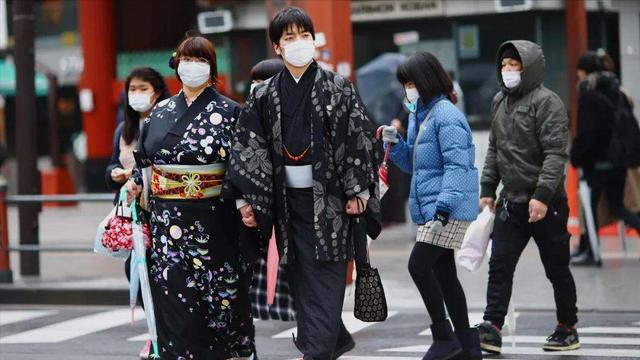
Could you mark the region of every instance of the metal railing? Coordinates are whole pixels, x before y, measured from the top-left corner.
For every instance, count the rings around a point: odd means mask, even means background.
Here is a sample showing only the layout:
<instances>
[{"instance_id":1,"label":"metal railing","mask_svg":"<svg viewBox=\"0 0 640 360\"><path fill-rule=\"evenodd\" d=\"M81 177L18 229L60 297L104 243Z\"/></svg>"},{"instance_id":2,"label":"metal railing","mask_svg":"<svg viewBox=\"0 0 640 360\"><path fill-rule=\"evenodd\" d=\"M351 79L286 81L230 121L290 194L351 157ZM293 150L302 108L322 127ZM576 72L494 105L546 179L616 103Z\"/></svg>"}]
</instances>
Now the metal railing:
<instances>
[{"instance_id":1,"label":"metal railing","mask_svg":"<svg viewBox=\"0 0 640 360\"><path fill-rule=\"evenodd\" d=\"M88 194L48 195L6 195L6 185L0 183L0 282L12 282L12 276L10 264L9 253L14 252L92 252L93 248L88 247L66 246L43 246L39 244L33 244L9 245L8 215L7 206L16 206L30 204L57 203L98 202L111 202L114 198L114 194L110 193Z\"/></svg>"}]
</instances>

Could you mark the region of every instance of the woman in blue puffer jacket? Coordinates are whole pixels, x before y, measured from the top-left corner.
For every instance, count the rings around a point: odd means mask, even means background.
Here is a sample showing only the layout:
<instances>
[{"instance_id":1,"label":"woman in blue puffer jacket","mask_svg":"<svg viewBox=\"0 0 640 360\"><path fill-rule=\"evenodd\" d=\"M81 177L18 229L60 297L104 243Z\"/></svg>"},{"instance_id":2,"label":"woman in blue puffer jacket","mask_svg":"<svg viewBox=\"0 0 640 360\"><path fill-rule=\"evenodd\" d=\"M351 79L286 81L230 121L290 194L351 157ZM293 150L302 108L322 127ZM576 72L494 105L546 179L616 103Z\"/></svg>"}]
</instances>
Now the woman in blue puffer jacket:
<instances>
[{"instance_id":1,"label":"woman in blue puffer jacket","mask_svg":"<svg viewBox=\"0 0 640 360\"><path fill-rule=\"evenodd\" d=\"M477 331L470 329L465 294L457 277L453 249L459 249L467 227L476 218L478 211L478 172L474 165L475 149L470 129L464 115L453 105L456 100L451 80L435 56L423 51L410 57L397 69L397 78L405 88L410 112L408 133L406 141L397 135L395 128L388 126L383 129L383 141L391 147L390 158L399 168L412 175L409 204L413 221L419 225L417 239L409 260L409 271L424 301L432 322L433 344L423 359L482 359ZM445 304L455 328L455 333L446 317Z\"/></svg>"}]
</instances>

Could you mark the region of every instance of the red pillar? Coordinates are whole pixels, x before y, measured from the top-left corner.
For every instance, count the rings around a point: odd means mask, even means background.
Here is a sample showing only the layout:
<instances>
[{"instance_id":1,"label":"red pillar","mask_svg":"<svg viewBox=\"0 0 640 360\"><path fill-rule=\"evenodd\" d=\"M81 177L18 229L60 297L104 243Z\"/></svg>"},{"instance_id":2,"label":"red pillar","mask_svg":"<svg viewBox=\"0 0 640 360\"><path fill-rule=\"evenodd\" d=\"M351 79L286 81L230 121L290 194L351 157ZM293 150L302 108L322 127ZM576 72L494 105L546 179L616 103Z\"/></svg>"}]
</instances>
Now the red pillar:
<instances>
[{"instance_id":1,"label":"red pillar","mask_svg":"<svg viewBox=\"0 0 640 360\"><path fill-rule=\"evenodd\" d=\"M576 85L578 80L576 70L577 63L579 56L588 50L587 15L584 0L573 0L569 1L565 1L565 15L567 46L567 75L569 91L569 107L570 125L571 133L575 134L576 130L577 116L577 104L578 98ZM569 231L574 235L580 236L579 221L579 203L577 194L579 178L576 168L569 167L566 186L569 200L570 210Z\"/></svg>"},{"instance_id":2,"label":"red pillar","mask_svg":"<svg viewBox=\"0 0 640 360\"><path fill-rule=\"evenodd\" d=\"M569 1L565 1L565 14L567 45L567 74L569 89L569 103L571 131L575 134L576 125L577 103L577 88L576 90L577 77L576 68L578 59L582 54L588 50L587 15L584 0L573 0Z\"/></svg>"},{"instance_id":3,"label":"red pillar","mask_svg":"<svg viewBox=\"0 0 640 360\"><path fill-rule=\"evenodd\" d=\"M326 45L320 48L320 56L318 60L328 63L334 71L347 76L352 80L354 79L353 60L353 41L351 17L351 0L340 1L330 0L298 0L293 1L294 5L303 8L312 18L316 33L324 33L326 40Z\"/></svg>"},{"instance_id":4,"label":"red pillar","mask_svg":"<svg viewBox=\"0 0 640 360\"><path fill-rule=\"evenodd\" d=\"M113 96L112 85L116 77L115 27L114 22L114 2L110 0L78 1L79 13L79 25L82 41L84 64L84 69L79 85L79 90L89 89L92 93L93 109L87 112L83 112L83 128L87 137L87 160L86 164L87 174L86 178L89 190L98 191L104 191L104 170L111 154L113 133L115 126L116 109L113 103Z\"/></svg>"}]
</instances>

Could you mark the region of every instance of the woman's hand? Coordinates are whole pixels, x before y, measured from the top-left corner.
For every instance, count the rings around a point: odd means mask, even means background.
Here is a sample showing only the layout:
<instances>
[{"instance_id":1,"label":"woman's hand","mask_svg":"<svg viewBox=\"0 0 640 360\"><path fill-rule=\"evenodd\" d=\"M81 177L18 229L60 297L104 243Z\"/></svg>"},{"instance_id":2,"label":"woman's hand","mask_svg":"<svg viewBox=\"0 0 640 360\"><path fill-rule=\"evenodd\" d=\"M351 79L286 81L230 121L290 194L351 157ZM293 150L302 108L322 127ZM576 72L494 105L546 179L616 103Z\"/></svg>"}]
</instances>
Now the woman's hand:
<instances>
[{"instance_id":1,"label":"woman's hand","mask_svg":"<svg viewBox=\"0 0 640 360\"><path fill-rule=\"evenodd\" d=\"M348 200L348 201L346 205L346 213L350 215L359 215L363 213L366 209L367 205L367 200L363 198L357 197L359 196L355 196Z\"/></svg>"},{"instance_id":2,"label":"woman's hand","mask_svg":"<svg viewBox=\"0 0 640 360\"><path fill-rule=\"evenodd\" d=\"M121 184L126 182L129 177L131 176L131 172L130 170L126 170L118 167L113 169L110 174L113 181L114 181Z\"/></svg>"},{"instance_id":3,"label":"woman's hand","mask_svg":"<svg viewBox=\"0 0 640 360\"><path fill-rule=\"evenodd\" d=\"M382 139L384 143L389 144L394 144L398 143L398 131L395 127L391 126L384 126L382 130Z\"/></svg>"},{"instance_id":4,"label":"woman's hand","mask_svg":"<svg viewBox=\"0 0 640 360\"><path fill-rule=\"evenodd\" d=\"M142 191L142 186L136 184L133 180L129 179L126 183L125 185L127 190L127 205L131 204L132 200L138 197Z\"/></svg>"},{"instance_id":5,"label":"woman's hand","mask_svg":"<svg viewBox=\"0 0 640 360\"><path fill-rule=\"evenodd\" d=\"M250 204L249 204L240 208L239 210L241 214L244 225L251 228L257 227L257 222L255 218L252 207Z\"/></svg>"}]
</instances>

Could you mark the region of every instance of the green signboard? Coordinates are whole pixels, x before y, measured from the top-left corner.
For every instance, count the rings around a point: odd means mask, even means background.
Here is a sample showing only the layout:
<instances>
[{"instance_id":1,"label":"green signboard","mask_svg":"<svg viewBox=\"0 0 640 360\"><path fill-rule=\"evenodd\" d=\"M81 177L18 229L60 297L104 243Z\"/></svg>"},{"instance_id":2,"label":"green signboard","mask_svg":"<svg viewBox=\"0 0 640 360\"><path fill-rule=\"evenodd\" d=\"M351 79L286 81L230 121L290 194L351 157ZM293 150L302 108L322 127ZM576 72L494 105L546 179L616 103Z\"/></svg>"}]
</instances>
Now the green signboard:
<instances>
[{"instance_id":1,"label":"green signboard","mask_svg":"<svg viewBox=\"0 0 640 360\"><path fill-rule=\"evenodd\" d=\"M13 62L2 59L0 62L0 94L7 96L15 96L16 78L16 70ZM48 92L48 82L45 76L40 73L35 73L35 86L36 96L46 96Z\"/></svg>"},{"instance_id":2,"label":"green signboard","mask_svg":"<svg viewBox=\"0 0 640 360\"><path fill-rule=\"evenodd\" d=\"M174 75L174 70L169 67L169 60L172 54L175 50L170 49L166 50L137 52L128 52L117 54L117 78L122 80L125 79L132 70L137 67L151 67L157 70L165 77L170 77ZM229 61L229 50L225 47L218 47L216 50L218 73L225 74L229 74L230 70Z\"/></svg>"}]
</instances>

